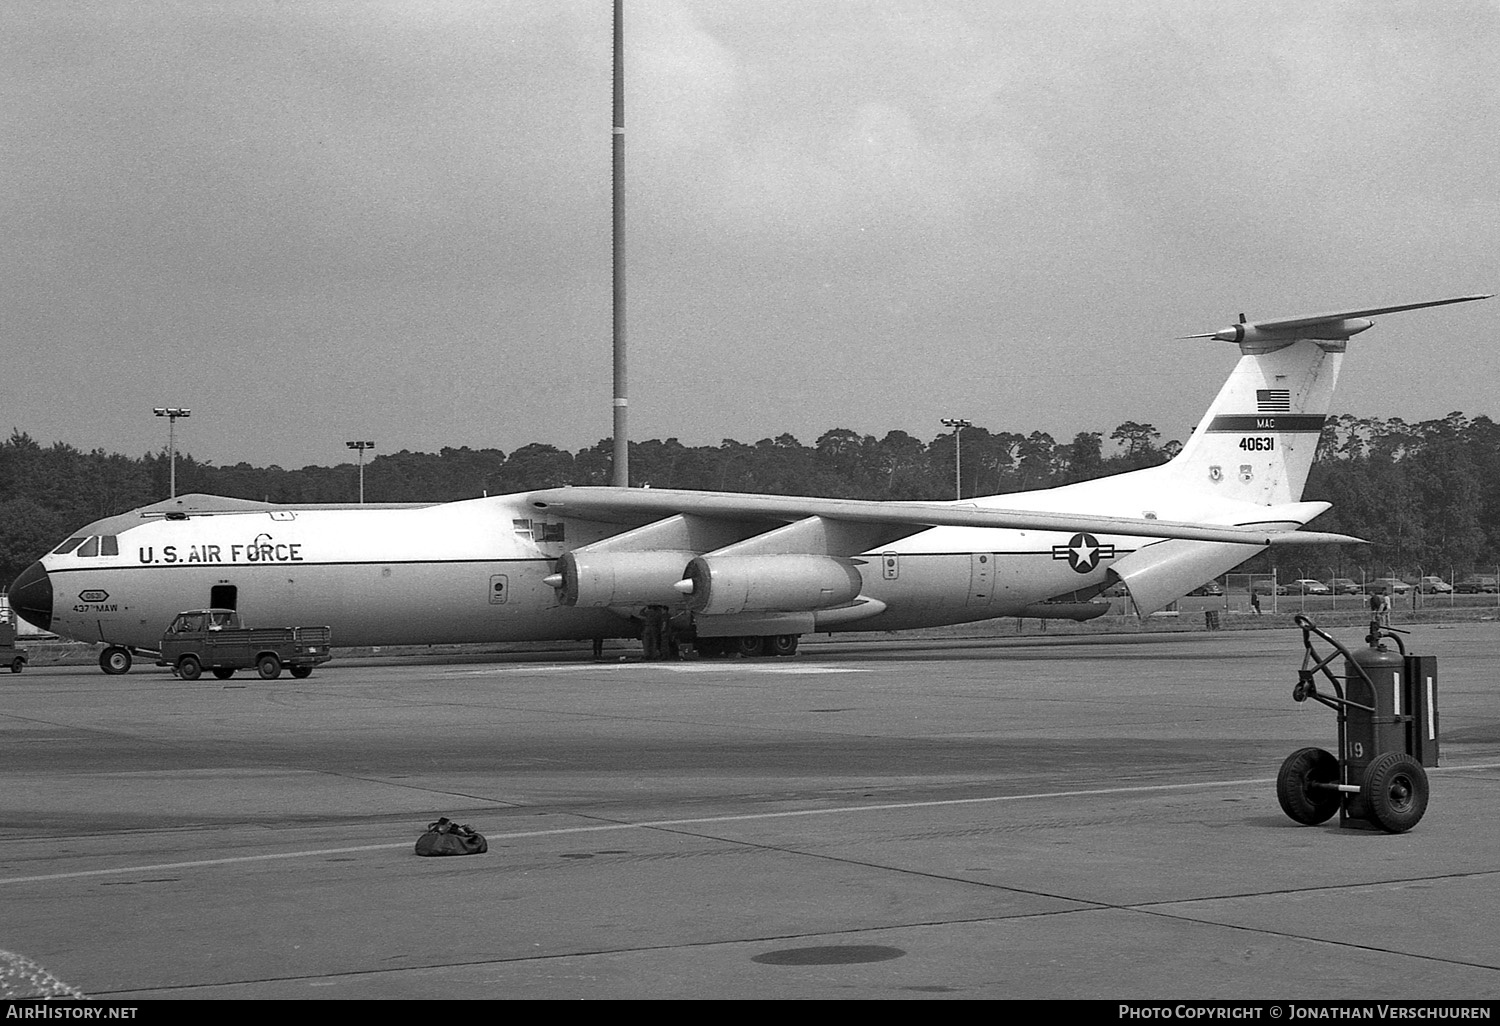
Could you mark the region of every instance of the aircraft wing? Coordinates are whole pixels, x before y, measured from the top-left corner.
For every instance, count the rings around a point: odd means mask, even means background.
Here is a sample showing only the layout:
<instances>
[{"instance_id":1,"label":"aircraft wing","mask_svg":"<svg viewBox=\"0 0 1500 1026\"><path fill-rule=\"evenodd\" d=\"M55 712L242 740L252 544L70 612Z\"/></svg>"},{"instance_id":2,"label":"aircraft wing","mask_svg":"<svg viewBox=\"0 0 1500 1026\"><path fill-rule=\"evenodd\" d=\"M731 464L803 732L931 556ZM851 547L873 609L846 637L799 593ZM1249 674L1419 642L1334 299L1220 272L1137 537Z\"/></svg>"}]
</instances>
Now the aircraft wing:
<instances>
[{"instance_id":1,"label":"aircraft wing","mask_svg":"<svg viewBox=\"0 0 1500 1026\"><path fill-rule=\"evenodd\" d=\"M665 489L597 487L555 488L531 493L530 504L540 512L609 523L637 526L680 514L712 519L778 521L788 523L812 517L862 524L911 529L908 534L930 527L947 526L1089 533L1246 544L1257 546L1292 544L1350 544L1364 541L1348 535L1288 529L1286 518L1270 519L1284 507L1267 507L1267 524L1225 525L983 507L974 504L883 501Z\"/></svg>"}]
</instances>

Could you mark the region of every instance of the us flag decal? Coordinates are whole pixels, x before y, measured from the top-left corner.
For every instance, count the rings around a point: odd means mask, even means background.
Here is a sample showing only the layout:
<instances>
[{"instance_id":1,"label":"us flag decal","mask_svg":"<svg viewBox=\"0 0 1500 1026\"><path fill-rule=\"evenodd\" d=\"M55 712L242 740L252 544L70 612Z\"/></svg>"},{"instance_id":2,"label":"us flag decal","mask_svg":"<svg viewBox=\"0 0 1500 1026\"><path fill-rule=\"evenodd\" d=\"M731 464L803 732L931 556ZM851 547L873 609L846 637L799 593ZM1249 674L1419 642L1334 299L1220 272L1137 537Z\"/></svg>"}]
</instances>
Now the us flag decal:
<instances>
[{"instance_id":1,"label":"us flag decal","mask_svg":"<svg viewBox=\"0 0 1500 1026\"><path fill-rule=\"evenodd\" d=\"M1257 389L1257 413L1290 413L1290 391L1285 389Z\"/></svg>"}]
</instances>

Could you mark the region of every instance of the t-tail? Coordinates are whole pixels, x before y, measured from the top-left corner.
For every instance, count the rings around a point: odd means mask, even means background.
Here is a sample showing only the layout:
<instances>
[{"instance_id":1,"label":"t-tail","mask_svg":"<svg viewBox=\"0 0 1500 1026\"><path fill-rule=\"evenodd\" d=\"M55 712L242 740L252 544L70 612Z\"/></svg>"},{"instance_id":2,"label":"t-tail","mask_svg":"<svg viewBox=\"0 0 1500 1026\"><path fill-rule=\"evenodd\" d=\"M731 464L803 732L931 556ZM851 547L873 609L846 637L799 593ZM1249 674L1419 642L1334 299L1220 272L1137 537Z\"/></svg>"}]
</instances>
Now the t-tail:
<instances>
[{"instance_id":1,"label":"t-tail","mask_svg":"<svg viewBox=\"0 0 1500 1026\"><path fill-rule=\"evenodd\" d=\"M1251 322L1244 320L1223 329L1185 338L1210 338L1237 344L1243 356L1181 452L1163 469L1171 483L1209 492L1219 498L1275 506L1300 500L1314 458L1349 338L1371 327L1376 315L1485 299L1489 295L1472 295L1433 301Z\"/></svg>"},{"instance_id":2,"label":"t-tail","mask_svg":"<svg viewBox=\"0 0 1500 1026\"><path fill-rule=\"evenodd\" d=\"M1164 516L1244 526L1254 525L1282 533L1288 543L1307 537L1298 529L1329 508L1329 503L1300 501L1313 462L1349 337L1373 326L1370 316L1489 298L1475 295L1428 302L1251 322L1244 318L1227 328L1187 338L1210 338L1237 344L1243 356L1179 455L1164 465L1069 487L1128 508L1167 510ZM1234 567L1259 552L1259 546L1176 539L1148 544L1111 565L1111 578L1125 583L1141 616L1167 605L1191 588Z\"/></svg>"}]
</instances>

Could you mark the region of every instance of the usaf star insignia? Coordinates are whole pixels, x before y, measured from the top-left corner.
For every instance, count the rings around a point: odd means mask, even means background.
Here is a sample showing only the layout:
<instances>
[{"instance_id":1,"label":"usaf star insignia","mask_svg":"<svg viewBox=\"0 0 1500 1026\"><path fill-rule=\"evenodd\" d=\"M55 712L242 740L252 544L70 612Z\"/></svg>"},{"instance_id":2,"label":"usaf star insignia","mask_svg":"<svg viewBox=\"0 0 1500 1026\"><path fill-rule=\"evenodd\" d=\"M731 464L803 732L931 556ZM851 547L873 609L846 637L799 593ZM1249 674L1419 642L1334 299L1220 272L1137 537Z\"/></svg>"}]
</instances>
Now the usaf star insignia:
<instances>
[{"instance_id":1,"label":"usaf star insignia","mask_svg":"<svg viewBox=\"0 0 1500 1026\"><path fill-rule=\"evenodd\" d=\"M1067 559L1071 569L1079 573L1087 573L1095 569L1103 559L1114 559L1116 547L1112 544L1101 545L1093 535L1086 533L1074 534L1067 545L1053 545L1052 550L1053 560Z\"/></svg>"}]
</instances>

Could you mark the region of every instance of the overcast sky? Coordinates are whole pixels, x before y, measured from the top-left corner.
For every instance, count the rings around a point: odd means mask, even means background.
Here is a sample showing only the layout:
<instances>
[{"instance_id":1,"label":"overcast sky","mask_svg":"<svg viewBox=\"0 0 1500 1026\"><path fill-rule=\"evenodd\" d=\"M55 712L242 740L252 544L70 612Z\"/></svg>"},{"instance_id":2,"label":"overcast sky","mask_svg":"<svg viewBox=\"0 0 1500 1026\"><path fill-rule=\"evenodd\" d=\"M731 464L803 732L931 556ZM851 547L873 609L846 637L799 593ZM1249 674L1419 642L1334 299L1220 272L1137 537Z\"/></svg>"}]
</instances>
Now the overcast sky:
<instances>
[{"instance_id":1,"label":"overcast sky","mask_svg":"<svg viewBox=\"0 0 1500 1026\"><path fill-rule=\"evenodd\" d=\"M1495 0L1318 3L1217 0L626 0L628 249L631 435L701 445L791 432L809 444L830 427L932 438L950 415L999 431L1047 430L1060 440L1134 419L1184 439L1233 364L1233 346L1172 338L1253 319L1500 290L1500 9ZM374 439L378 452L551 443L573 451L610 436L610 0L181 0L8 0L0 6L0 352L0 428L135 456L166 445L154 405L190 406L179 448L216 464L329 464L347 461L346 439ZM1499 301L1391 316L1352 342L1335 408L1364 416L1428 420L1454 410L1500 418Z\"/></svg>"}]
</instances>

